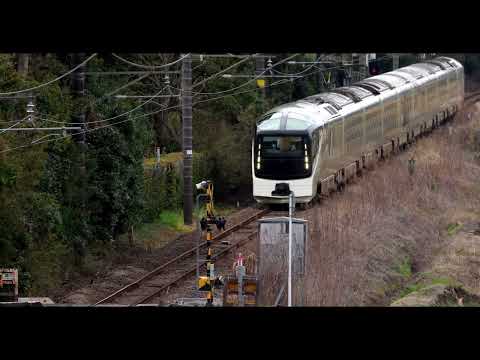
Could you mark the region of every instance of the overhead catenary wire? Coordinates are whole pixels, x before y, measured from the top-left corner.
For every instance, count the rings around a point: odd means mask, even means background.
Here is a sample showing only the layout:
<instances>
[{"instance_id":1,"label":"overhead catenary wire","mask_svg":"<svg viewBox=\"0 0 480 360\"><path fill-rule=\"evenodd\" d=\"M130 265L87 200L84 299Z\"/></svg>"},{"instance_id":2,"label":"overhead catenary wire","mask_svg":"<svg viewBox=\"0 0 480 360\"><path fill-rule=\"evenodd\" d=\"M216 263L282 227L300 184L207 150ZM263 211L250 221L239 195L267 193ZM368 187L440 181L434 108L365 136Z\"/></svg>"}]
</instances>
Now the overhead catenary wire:
<instances>
[{"instance_id":1,"label":"overhead catenary wire","mask_svg":"<svg viewBox=\"0 0 480 360\"><path fill-rule=\"evenodd\" d=\"M0 134L1 134L7 131L8 130L13 128L21 123L30 117L30 115L29 115L24 118L18 121L12 125L7 128L1 129L0 130Z\"/></svg>"},{"instance_id":2,"label":"overhead catenary wire","mask_svg":"<svg viewBox=\"0 0 480 360\"><path fill-rule=\"evenodd\" d=\"M194 95L216 95L236 90L245 86L260 78L271 69L265 69L263 72L255 76L251 79L236 87L221 91L213 92L198 92L192 91L191 93ZM300 54L295 54L293 55L288 57L272 65L271 68L273 68L289 60L294 57L298 56ZM231 69L231 67L223 70L217 73L206 79L207 80L212 79L210 78L216 77ZM249 58L246 58L242 60L245 60ZM195 87L194 85L192 88Z\"/></svg>"},{"instance_id":3,"label":"overhead catenary wire","mask_svg":"<svg viewBox=\"0 0 480 360\"><path fill-rule=\"evenodd\" d=\"M140 108L153 101L157 95L158 95L166 88L171 89L182 90L169 85L168 85L145 101L134 108L128 111L110 118L94 121L89 122L89 124L95 124L107 122L126 115ZM241 85L227 90L217 92L207 93L197 93L192 91L193 94L210 95L219 95L228 92L234 91L247 85L269 70L264 70L266 71L254 78L247 81ZM285 62L298 55L299 54L295 54L288 57L272 65L272 68L281 64ZM229 67L211 76L217 76L233 67ZM69 124L75 125L80 124L72 122ZM249 58L245 58L240 61L245 61ZM238 62L235 64L237 65L240 63Z\"/></svg>"},{"instance_id":4,"label":"overhead catenary wire","mask_svg":"<svg viewBox=\"0 0 480 360\"><path fill-rule=\"evenodd\" d=\"M136 107L124 113L117 115L113 117L97 121L89 122L89 124L93 124L107 122L127 115L146 105L148 103L153 102L154 97L168 87L172 87L167 85L163 88L155 95ZM328 71L344 67L344 65L341 65L324 69L318 68L315 64L317 63L318 59L310 66L307 69L314 67L320 69L295 79L290 80L288 79L283 79L271 84L265 87L270 87L297 80L301 78L306 77L319 72L328 72ZM139 116L132 119L127 119L123 121L112 124L109 124L106 126L114 125L139 118L156 114L157 113L171 109L179 108L181 106L172 106L174 107L165 108L155 111L151 113L143 114ZM250 89L233 94L229 94L212 98L197 101L193 105L209 101L220 99L224 97L237 95L258 90L259 89ZM294 56L292 56L281 61L275 64L275 66L288 60ZM51 122L63 124L63 122L56 121L44 119ZM107 126L102 127L97 127L94 129L101 129ZM379 58L378 58L379 59L385 58L389 55ZM71 134L72 136L83 132L78 132L80 133ZM73 125L78 123L69 123ZM87 132L91 130L87 130Z\"/></svg>"},{"instance_id":5,"label":"overhead catenary wire","mask_svg":"<svg viewBox=\"0 0 480 360\"><path fill-rule=\"evenodd\" d=\"M79 68L86 64L96 56L97 56L97 52L89 57L84 61L67 72L45 83L29 88L21 90L6 92L2 92L1 91L0 96L17 94L22 93L34 91L49 85L60 80L65 77L69 75L75 71Z\"/></svg>"},{"instance_id":6,"label":"overhead catenary wire","mask_svg":"<svg viewBox=\"0 0 480 360\"><path fill-rule=\"evenodd\" d=\"M52 142L60 140L65 138L99 130L104 128L111 127L130 121L160 113L169 110L173 109L177 109L181 107L181 105L176 105L166 108L165 108L148 113L140 115L113 123L112 124L108 124L90 129L86 129L82 131L58 138L45 140L32 144L27 144L18 146L13 148L0 151L0 154L5 153L39 144ZM256 88L254 89L246 90L233 94L229 94L221 96L215 98L211 98L197 101L191 105L193 105L209 101L218 100L225 97L238 95L244 93L256 91L260 90L260 88ZM271 87L281 85L281 84L290 82L290 80L283 79L264 87ZM315 73L327 71L334 68L326 69L317 70L309 74L302 76L301 78L311 75ZM294 81L298 80L298 78L292 80Z\"/></svg>"},{"instance_id":7,"label":"overhead catenary wire","mask_svg":"<svg viewBox=\"0 0 480 360\"><path fill-rule=\"evenodd\" d=\"M171 107L165 108L131 118L129 118L111 124L107 124L102 126L84 130L67 136L63 136L60 138L50 139L30 144L21 145L13 148L0 151L0 154L28 147L39 144L52 142L60 140L70 136L75 136L113 126L145 117L160 113L169 110L173 109L177 109L181 107L181 105L176 105ZM292 82L311 75L321 72L327 72L334 69L346 67L343 64L338 66L323 69L316 67L318 69L308 74L290 80L284 79L280 80L264 87L271 87L280 85L285 83ZM260 88L256 88L254 89L246 90L232 94L228 94L214 98L211 98L197 101L192 104L193 105L209 101L218 100L225 97L238 95L244 93L256 91L260 90ZM288 58L281 61L282 63L288 60ZM389 55L379 58L378 58L379 59L385 58ZM116 116L118 117L123 115L121 114ZM103 121L109 120L108 118ZM90 123L96 123L95 121Z\"/></svg>"},{"instance_id":8,"label":"overhead catenary wire","mask_svg":"<svg viewBox=\"0 0 480 360\"><path fill-rule=\"evenodd\" d=\"M115 116L110 118L89 122L89 124L96 124L110 121L120 117L125 116L132 112L133 112L149 103L153 101L157 95L167 88L171 89L182 90L169 85L168 85L161 90L157 93L141 104L130 110L124 113ZM318 71L314 71L310 73L293 80L297 80L311 75L317 73L322 72L326 72L337 69L345 67L344 65L341 65L324 69L316 67L318 60L318 58L315 62L302 71L308 70L314 67L320 70ZM257 78L253 78L239 86L223 91L208 93L199 93L197 94L219 95L228 92L236 90L245 86L250 83ZM283 79L266 87L277 85L284 83L291 82L291 80L287 79ZM299 54L294 55L280 61L272 66L272 68L298 55ZM225 96L220 96L222 97L211 98L195 102L194 104L201 103L212 100L219 99ZM232 95L236 95L253 91L251 90L247 90L233 94L227 94L227 96ZM169 107L161 110L166 110L174 108L178 108L180 106ZM379 59L385 58L389 55L379 58L378 58ZM69 123L72 124L78 124L76 123ZM261 78L261 75L257 76ZM147 116L149 114L144 114Z\"/></svg>"},{"instance_id":9,"label":"overhead catenary wire","mask_svg":"<svg viewBox=\"0 0 480 360\"><path fill-rule=\"evenodd\" d=\"M279 70L272 69L272 71L281 75L296 76L301 74L307 71L311 68L311 66L297 73L292 74L290 73L286 73L278 71ZM320 60L326 56L330 55L328 54L321 54L317 59L313 61L311 65L315 66L313 65L319 64Z\"/></svg>"},{"instance_id":10,"label":"overhead catenary wire","mask_svg":"<svg viewBox=\"0 0 480 360\"><path fill-rule=\"evenodd\" d=\"M110 118L89 122L91 124L95 124L99 123L108 122L115 119L120 117L125 116L135 111L149 103L153 101L155 97L161 93L166 88L171 89L182 90L168 85L163 88L157 93L145 101L134 108L121 114L115 116ZM217 95L236 90L243 87L247 85L269 70L265 70L265 72L263 72L255 78L251 79L239 86L226 90L217 92L207 93L199 93L193 92L191 93L202 95ZM205 80L206 81L212 78L220 75L252 57L256 55L255 54L245 58L233 65L225 69L224 69ZM135 79L131 82L124 85L109 93L110 94L113 94L128 86L132 85L132 83L138 82L142 78L147 77L144 75L139 78ZM272 68L281 64L289 60L294 57L300 54L294 54L272 65ZM96 53L75 68L70 71L71 72L94 57ZM107 96L108 94L103 96L100 100L93 101L89 104L90 106L96 103ZM79 123L70 122L70 124L75 125L82 125ZM54 120L49 120L50 122L55 123ZM181 59L185 58L188 54L181 58ZM55 122L57 123L61 123L63 122Z\"/></svg>"},{"instance_id":11,"label":"overhead catenary wire","mask_svg":"<svg viewBox=\"0 0 480 360\"><path fill-rule=\"evenodd\" d=\"M232 65L212 75L205 79L204 79L197 83L192 85L192 89L193 89L217 77L221 75L227 71L232 69L238 66L255 56L257 54L254 54L247 57L246 57Z\"/></svg>"},{"instance_id":12,"label":"overhead catenary wire","mask_svg":"<svg viewBox=\"0 0 480 360\"><path fill-rule=\"evenodd\" d=\"M263 77L263 75L269 71L270 69L266 69L261 73L248 80L240 85L239 86L224 90L215 92L200 92L190 91L194 95L217 95L222 94L236 90L246 86L256 80ZM233 67L239 65L240 62L237 63L209 77L205 81L212 79L220 75L229 70ZM295 54L282 60L272 65L271 69L272 68L281 64L289 60L294 57L300 54ZM242 62L247 60L249 58L243 58ZM307 70L313 67L313 65L307 68ZM172 87L173 88L181 91L181 89ZM200 85L203 81L197 84L195 85ZM250 56L255 56L254 54Z\"/></svg>"},{"instance_id":13,"label":"overhead catenary wire","mask_svg":"<svg viewBox=\"0 0 480 360\"><path fill-rule=\"evenodd\" d=\"M160 90L156 93L140 104L133 108L125 112L106 119L96 120L98 121L91 121L87 123L89 124L94 124L106 122L125 116L143 107L149 103L154 101L155 97L159 95L166 89L170 86L166 85ZM76 125L80 125L84 123L69 122L69 124ZM46 120L51 122L62 123L57 121L51 120Z\"/></svg>"},{"instance_id":14,"label":"overhead catenary wire","mask_svg":"<svg viewBox=\"0 0 480 360\"><path fill-rule=\"evenodd\" d=\"M99 98L89 102L86 107L89 107L99 103L104 100L109 98L113 95L119 92L119 91L131 86L152 75L154 73L146 73L132 80L125 84L124 84L117 88L103 95ZM103 122L101 119L99 122ZM167 89L170 91L170 88ZM170 64L166 64L164 65L168 65ZM72 123L70 124L74 124L76 123ZM107 120L104 121L108 121L108 118Z\"/></svg>"},{"instance_id":15,"label":"overhead catenary wire","mask_svg":"<svg viewBox=\"0 0 480 360\"><path fill-rule=\"evenodd\" d=\"M190 53L189 53L174 61L170 63L159 65L149 65L139 64L128 60L112 52L112 56L123 62L132 66L133 66L146 69L156 69L168 67L174 65L190 55Z\"/></svg>"}]
</instances>

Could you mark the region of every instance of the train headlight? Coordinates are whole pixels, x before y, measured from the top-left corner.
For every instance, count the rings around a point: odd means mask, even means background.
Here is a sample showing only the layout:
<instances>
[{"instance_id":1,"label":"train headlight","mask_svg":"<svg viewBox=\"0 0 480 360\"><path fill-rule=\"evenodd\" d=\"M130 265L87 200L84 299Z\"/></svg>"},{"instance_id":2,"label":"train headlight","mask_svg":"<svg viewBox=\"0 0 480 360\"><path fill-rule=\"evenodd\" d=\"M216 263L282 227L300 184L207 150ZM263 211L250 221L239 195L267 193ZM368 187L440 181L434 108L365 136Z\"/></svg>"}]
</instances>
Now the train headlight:
<instances>
[{"instance_id":1,"label":"train headlight","mask_svg":"<svg viewBox=\"0 0 480 360\"><path fill-rule=\"evenodd\" d=\"M209 180L207 181L203 181L199 183L196 184L197 191L198 190L206 190L210 182Z\"/></svg>"}]
</instances>

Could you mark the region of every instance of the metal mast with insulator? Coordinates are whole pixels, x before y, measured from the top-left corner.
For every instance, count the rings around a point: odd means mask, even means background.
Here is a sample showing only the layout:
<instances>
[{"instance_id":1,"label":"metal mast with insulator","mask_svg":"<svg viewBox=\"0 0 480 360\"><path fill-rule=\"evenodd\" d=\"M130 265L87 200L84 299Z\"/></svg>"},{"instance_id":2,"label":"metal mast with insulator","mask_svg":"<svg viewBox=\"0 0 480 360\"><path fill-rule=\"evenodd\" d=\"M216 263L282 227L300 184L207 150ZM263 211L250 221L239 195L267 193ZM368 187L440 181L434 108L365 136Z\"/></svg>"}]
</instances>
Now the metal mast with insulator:
<instances>
[{"instance_id":1,"label":"metal mast with insulator","mask_svg":"<svg viewBox=\"0 0 480 360\"><path fill-rule=\"evenodd\" d=\"M181 95L182 107L182 127L183 139L182 143L183 149L183 200L184 222L187 226L192 224L193 197L192 180L192 127L192 78L191 55L187 55L182 62L182 74L181 87L182 91Z\"/></svg>"}]
</instances>

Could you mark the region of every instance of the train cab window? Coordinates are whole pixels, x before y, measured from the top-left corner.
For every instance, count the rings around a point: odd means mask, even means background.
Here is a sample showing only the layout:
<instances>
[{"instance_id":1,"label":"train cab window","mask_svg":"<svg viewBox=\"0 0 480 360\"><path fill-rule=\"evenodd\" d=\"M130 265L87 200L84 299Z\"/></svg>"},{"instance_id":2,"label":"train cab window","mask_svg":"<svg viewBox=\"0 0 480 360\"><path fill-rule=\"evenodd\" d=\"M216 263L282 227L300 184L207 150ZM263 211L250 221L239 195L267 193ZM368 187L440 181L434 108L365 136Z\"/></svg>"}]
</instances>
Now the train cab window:
<instances>
[{"instance_id":1,"label":"train cab window","mask_svg":"<svg viewBox=\"0 0 480 360\"><path fill-rule=\"evenodd\" d=\"M263 136L262 147L262 153L266 155L284 154L287 153L293 154L298 153L302 153L303 145L303 138L299 136L294 137L292 136Z\"/></svg>"},{"instance_id":2,"label":"train cab window","mask_svg":"<svg viewBox=\"0 0 480 360\"><path fill-rule=\"evenodd\" d=\"M256 142L256 147L254 159L255 173L256 177L271 179L295 179L307 177L311 175L312 167L312 160L310 150L310 143L308 135L293 135L279 134L277 135L258 135Z\"/></svg>"},{"instance_id":3,"label":"train cab window","mask_svg":"<svg viewBox=\"0 0 480 360\"><path fill-rule=\"evenodd\" d=\"M258 129L263 130L276 130L280 129L282 114L280 113L274 113L268 115L260 121L258 125Z\"/></svg>"},{"instance_id":4,"label":"train cab window","mask_svg":"<svg viewBox=\"0 0 480 360\"><path fill-rule=\"evenodd\" d=\"M311 125L309 121L305 118L303 116L292 113L289 113L287 117L286 124L286 130L304 130L308 128Z\"/></svg>"}]
</instances>

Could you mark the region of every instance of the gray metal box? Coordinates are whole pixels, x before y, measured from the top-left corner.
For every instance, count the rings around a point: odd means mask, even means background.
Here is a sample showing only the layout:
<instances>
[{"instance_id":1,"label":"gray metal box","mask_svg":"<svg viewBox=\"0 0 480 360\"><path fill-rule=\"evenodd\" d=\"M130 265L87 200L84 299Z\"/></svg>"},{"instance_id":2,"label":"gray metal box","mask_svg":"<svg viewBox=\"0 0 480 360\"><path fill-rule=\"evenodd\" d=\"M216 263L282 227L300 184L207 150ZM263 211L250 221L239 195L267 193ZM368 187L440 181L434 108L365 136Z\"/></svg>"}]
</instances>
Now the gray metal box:
<instances>
[{"instance_id":1,"label":"gray metal box","mask_svg":"<svg viewBox=\"0 0 480 360\"><path fill-rule=\"evenodd\" d=\"M257 292L258 298L257 304L261 306L273 306L283 286L284 288L283 300L279 304L286 304L287 298L288 256L289 217L277 217L275 218L265 218L258 220L259 231L258 248L258 255L259 263L258 271L259 283ZM303 281L306 265L306 255L308 231L308 224L307 220L293 218L292 221L293 228L292 241L292 305L297 306L303 305L304 292L303 285Z\"/></svg>"}]
</instances>

